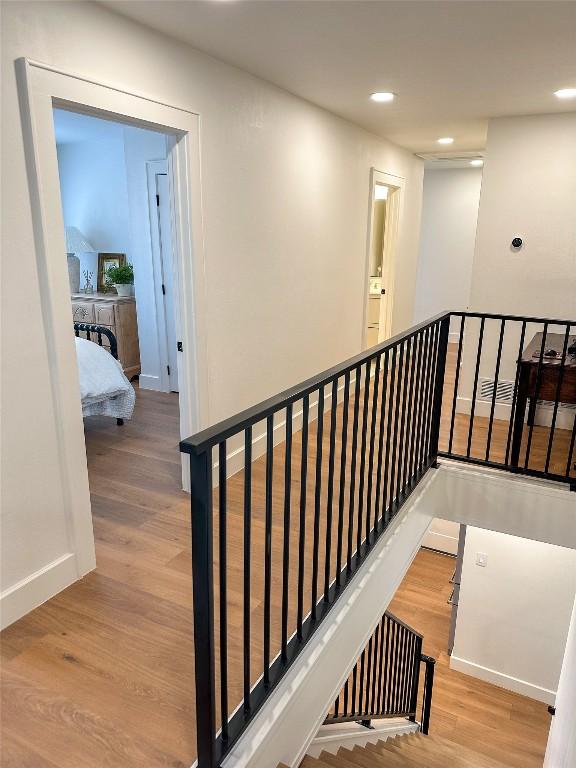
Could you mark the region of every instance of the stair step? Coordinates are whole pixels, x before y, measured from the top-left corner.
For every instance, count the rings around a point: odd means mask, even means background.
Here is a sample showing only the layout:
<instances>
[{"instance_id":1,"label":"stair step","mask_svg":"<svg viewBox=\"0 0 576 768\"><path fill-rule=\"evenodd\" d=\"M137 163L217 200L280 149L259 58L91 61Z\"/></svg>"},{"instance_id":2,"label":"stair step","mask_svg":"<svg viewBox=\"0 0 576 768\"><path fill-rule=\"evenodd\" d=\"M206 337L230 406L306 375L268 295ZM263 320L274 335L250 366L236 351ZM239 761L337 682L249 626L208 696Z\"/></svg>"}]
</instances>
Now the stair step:
<instances>
[{"instance_id":1,"label":"stair step","mask_svg":"<svg viewBox=\"0 0 576 768\"><path fill-rule=\"evenodd\" d=\"M411 733L373 742L351 748L341 747L336 755L323 751L318 758L306 757L301 764L301 768L510 768L504 764L472 749L435 735L425 736L420 733Z\"/></svg>"}]
</instances>

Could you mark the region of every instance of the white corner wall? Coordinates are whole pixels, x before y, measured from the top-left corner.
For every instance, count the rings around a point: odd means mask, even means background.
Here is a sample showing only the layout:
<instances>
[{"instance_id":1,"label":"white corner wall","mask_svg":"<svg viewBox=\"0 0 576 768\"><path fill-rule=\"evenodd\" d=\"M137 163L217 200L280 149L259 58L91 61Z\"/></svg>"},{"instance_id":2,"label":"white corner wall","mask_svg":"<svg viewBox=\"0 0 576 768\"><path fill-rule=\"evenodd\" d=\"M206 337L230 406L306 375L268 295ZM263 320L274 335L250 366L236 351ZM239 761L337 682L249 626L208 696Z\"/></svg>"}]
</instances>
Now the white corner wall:
<instances>
[{"instance_id":1,"label":"white corner wall","mask_svg":"<svg viewBox=\"0 0 576 768\"><path fill-rule=\"evenodd\" d=\"M444 310L466 310L469 304L472 269L482 174L482 170L475 168L459 168L455 169L426 169L424 175L421 229L414 320L419 322Z\"/></svg>"},{"instance_id":2,"label":"white corner wall","mask_svg":"<svg viewBox=\"0 0 576 768\"><path fill-rule=\"evenodd\" d=\"M576 600L572 613L555 704L556 713L552 720L547 748L544 763L544 768L573 768L576 764Z\"/></svg>"},{"instance_id":3,"label":"white corner wall","mask_svg":"<svg viewBox=\"0 0 576 768\"><path fill-rule=\"evenodd\" d=\"M77 124L86 128L89 121L92 125L91 132L86 140L57 144L57 151L63 215L66 226L76 226L99 252L113 252L128 253L130 249L129 218L125 168L123 127L117 124L95 120L83 115L77 115ZM83 269L95 272L92 283L96 288L97 270L97 253L79 254L81 262L81 276L80 287L84 285Z\"/></svg>"},{"instance_id":4,"label":"white corner wall","mask_svg":"<svg viewBox=\"0 0 576 768\"><path fill-rule=\"evenodd\" d=\"M468 526L466 534L454 647L451 662L451 668L552 705L556 693L576 591L576 550ZM483 567L475 564L478 552L487 556L487 565Z\"/></svg>"},{"instance_id":5,"label":"white corner wall","mask_svg":"<svg viewBox=\"0 0 576 768\"><path fill-rule=\"evenodd\" d=\"M120 16L95 3L2 2L2 172L3 198L2 243L4 254L1 306L3 355L9 363L2 368L3 447L2 508L2 587L17 590L24 579L45 577L45 569L70 552L70 538L64 520L57 434L48 375L49 365L39 287L43 272L37 260L14 61L24 56L197 112L201 121L201 159L203 188L191 192L202 195L206 285L209 422L217 421L359 351L362 347L370 168L405 177L405 198L399 236L394 332L412 324L424 164L416 156L278 88Z\"/></svg>"},{"instance_id":6,"label":"white corner wall","mask_svg":"<svg viewBox=\"0 0 576 768\"><path fill-rule=\"evenodd\" d=\"M566 319L576 319L576 217L574 213L576 197L576 112L559 114L493 119L489 125L478 220L476 246L472 273L471 310ZM520 236L525 243L519 251L512 252L510 245L514 236Z\"/></svg>"}]
</instances>

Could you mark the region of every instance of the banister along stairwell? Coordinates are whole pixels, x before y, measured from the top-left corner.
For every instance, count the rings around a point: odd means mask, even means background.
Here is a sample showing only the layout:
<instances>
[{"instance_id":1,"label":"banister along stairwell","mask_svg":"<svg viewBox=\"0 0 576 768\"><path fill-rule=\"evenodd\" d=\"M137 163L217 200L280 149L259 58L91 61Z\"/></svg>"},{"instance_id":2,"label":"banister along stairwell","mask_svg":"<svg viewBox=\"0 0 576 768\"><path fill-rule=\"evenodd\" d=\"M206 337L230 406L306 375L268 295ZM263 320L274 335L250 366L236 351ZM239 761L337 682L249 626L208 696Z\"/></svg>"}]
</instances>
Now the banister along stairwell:
<instances>
[{"instance_id":1,"label":"banister along stairwell","mask_svg":"<svg viewBox=\"0 0 576 768\"><path fill-rule=\"evenodd\" d=\"M534 465L534 445L541 440L541 427L519 425L523 459L512 465L510 446L518 438L518 382L522 380L522 349L528 329L561 327L568 340L573 322L488 314L442 313L397 336L181 442L181 450L190 455L197 738L199 768L218 766L299 654L420 480L441 456L574 484L572 466L575 432L557 428L559 405L568 394L568 345L563 345L552 385L555 397L543 467ZM394 652L400 664L413 670L392 693L396 710L416 719L417 673L421 659L426 665L422 729L428 732L434 660L423 656L417 633L392 626L403 641ZM232 693L229 619L230 545L242 550L240 585L233 583L242 605L239 630L231 639L240 644L241 668L233 671L242 684ZM498 392L504 370L511 371L517 380L506 429L509 446L497 454L495 436L503 431ZM383 715L375 704L383 699L368 689L361 712L349 711L352 719L366 720ZM528 396L537 403L550 369L541 356ZM228 477L230 455L242 457L243 470ZM371 687L399 684L399 678L371 677ZM491 397L482 401L480 379L494 382ZM213 472L218 463L218 509L213 511ZM370 640L370 665L377 647L380 635ZM252 598L262 603L262 617L251 609ZM458 342L449 346L451 325ZM565 471L557 472L559 450ZM235 450L229 454L228 441L234 442ZM338 718L346 707L341 699Z\"/></svg>"}]
</instances>

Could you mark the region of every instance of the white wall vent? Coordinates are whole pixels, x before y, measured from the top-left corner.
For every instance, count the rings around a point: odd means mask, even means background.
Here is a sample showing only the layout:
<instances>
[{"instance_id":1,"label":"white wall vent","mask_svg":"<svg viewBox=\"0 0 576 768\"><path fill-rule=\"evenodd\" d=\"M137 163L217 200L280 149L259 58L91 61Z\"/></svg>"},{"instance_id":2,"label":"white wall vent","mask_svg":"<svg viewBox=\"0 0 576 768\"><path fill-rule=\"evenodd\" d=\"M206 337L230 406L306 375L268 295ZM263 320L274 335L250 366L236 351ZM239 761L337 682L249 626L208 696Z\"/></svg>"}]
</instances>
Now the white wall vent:
<instances>
[{"instance_id":1,"label":"white wall vent","mask_svg":"<svg viewBox=\"0 0 576 768\"><path fill-rule=\"evenodd\" d=\"M512 403L514 391L514 381L498 380L496 387L496 402L507 403ZM483 378L479 378L479 392L478 399L483 400L492 401L494 393L495 383L494 379Z\"/></svg>"}]
</instances>

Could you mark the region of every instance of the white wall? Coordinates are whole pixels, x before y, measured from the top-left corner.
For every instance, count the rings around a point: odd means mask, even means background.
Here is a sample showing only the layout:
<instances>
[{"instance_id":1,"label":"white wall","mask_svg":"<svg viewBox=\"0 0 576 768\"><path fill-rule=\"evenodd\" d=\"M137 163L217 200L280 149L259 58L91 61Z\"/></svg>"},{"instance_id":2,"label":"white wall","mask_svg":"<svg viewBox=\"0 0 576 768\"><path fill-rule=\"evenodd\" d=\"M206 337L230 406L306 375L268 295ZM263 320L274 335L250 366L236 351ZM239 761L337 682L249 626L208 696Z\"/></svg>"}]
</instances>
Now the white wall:
<instances>
[{"instance_id":1,"label":"white wall","mask_svg":"<svg viewBox=\"0 0 576 768\"><path fill-rule=\"evenodd\" d=\"M209 421L217 421L362 349L370 167L406 178L404 214L401 222L393 324L396 331L412 323L422 183L422 162L413 155L271 85L90 3L2 3L3 106L2 111L4 208L2 235L4 253L2 291L2 349L10 364L3 367L2 393L4 414L3 489L3 583L6 588L34 578L69 550L58 464L58 429L55 423L48 374L49 365L39 288L43 267L37 262L14 65L17 57L29 57L198 112L201 118L202 191L206 283Z\"/></svg>"},{"instance_id":2,"label":"white wall","mask_svg":"<svg viewBox=\"0 0 576 768\"><path fill-rule=\"evenodd\" d=\"M76 226L99 252L112 252L129 253L130 247L129 218L124 149L124 126L106 121L98 120L82 115L72 117L79 130L88 122L93 124L88 139L57 144L58 163L63 214L65 226ZM79 255L81 262L81 288L84 284L83 270L88 268L95 273L92 283L96 287L97 269L97 253Z\"/></svg>"},{"instance_id":3,"label":"white wall","mask_svg":"<svg viewBox=\"0 0 576 768\"><path fill-rule=\"evenodd\" d=\"M414 321L420 322L444 310L463 310L468 309L482 173L481 169L470 167L453 169L426 169L424 175L421 229ZM423 543L428 547L452 554L457 554L459 526L453 522L435 519Z\"/></svg>"},{"instance_id":4,"label":"white wall","mask_svg":"<svg viewBox=\"0 0 576 768\"><path fill-rule=\"evenodd\" d=\"M571 320L576 320L576 119L576 112L562 114L492 119L489 126L480 200L470 296L470 310L477 311ZM459 408L469 412L477 348L479 321L467 321L467 346L461 380ZM506 330L499 379L514 382L521 328L519 323L509 323ZM489 321L486 325L479 377L494 378L499 329L499 321ZM558 426L572 428L573 413L560 409ZM498 403L495 418L510 418L510 405ZM538 420L550 424L551 409L539 409ZM525 243L519 251L513 252L510 241L519 235ZM528 324L525 345L541 327ZM489 404L480 401L478 415L489 415ZM550 332L565 333L565 327L550 327Z\"/></svg>"},{"instance_id":5,"label":"white wall","mask_svg":"<svg viewBox=\"0 0 576 768\"><path fill-rule=\"evenodd\" d=\"M415 322L419 322L444 310L463 310L468 309L478 214L482 169L472 168L452 169L426 169L424 176L421 233L415 306L414 313Z\"/></svg>"},{"instance_id":6,"label":"white wall","mask_svg":"<svg viewBox=\"0 0 576 768\"><path fill-rule=\"evenodd\" d=\"M544 764L544 768L572 768L576 763L576 600L573 608L555 704L556 714L552 720Z\"/></svg>"},{"instance_id":7,"label":"white wall","mask_svg":"<svg viewBox=\"0 0 576 768\"><path fill-rule=\"evenodd\" d=\"M576 201L576 112L562 114L492 119L489 124L471 288L471 308L475 310L571 319L576 318L576 217L574 213ZM509 245L515 236L521 236L525 244L520 251L513 253Z\"/></svg>"},{"instance_id":8,"label":"white wall","mask_svg":"<svg viewBox=\"0 0 576 768\"><path fill-rule=\"evenodd\" d=\"M548 544L472 527L467 527L455 638L451 667L517 692L553 704L558 682L576 589L576 551ZM477 552L487 555L487 567L476 566Z\"/></svg>"}]
</instances>

